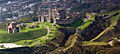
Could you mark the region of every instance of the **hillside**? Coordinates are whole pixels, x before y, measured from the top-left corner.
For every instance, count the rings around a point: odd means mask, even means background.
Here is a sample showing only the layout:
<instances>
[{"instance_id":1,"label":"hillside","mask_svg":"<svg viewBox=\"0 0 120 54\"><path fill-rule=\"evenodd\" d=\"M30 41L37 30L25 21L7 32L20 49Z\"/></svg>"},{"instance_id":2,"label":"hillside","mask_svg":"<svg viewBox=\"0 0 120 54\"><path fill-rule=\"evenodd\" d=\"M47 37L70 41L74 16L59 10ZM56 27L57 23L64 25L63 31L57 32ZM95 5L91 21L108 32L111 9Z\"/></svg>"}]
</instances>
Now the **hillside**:
<instances>
[{"instance_id":1,"label":"hillside","mask_svg":"<svg viewBox=\"0 0 120 54\"><path fill-rule=\"evenodd\" d=\"M87 19L82 25L75 28L67 26L68 27L64 26L66 27L60 26L62 27L56 27L58 28L55 33L54 38L44 44L37 45L36 47L27 48L23 48L17 49L22 53L23 51L19 49L23 49L27 52L24 53L28 53L30 51L34 51L32 52L31 53L31 54L35 53L42 54L70 54L70 53L72 54L76 53L74 54L97 54L95 53L100 54L108 54L117 53L115 54L119 53L120 49L119 51L119 42L114 42L116 43L114 44L118 46L112 46L108 43L110 40L119 40L119 36L120 34L119 32L120 28L119 30L120 24L119 26L120 19L120 15L119 10L113 13L114 14L109 14L110 12L103 14L94 15L95 16L90 18L92 19ZM17 51L10 51L4 52L7 50L2 50L4 51L0 51L6 53L10 53L19 52ZM49 25L47 22L46 25ZM11 49L6 49L9 50L13 50ZM76 29L78 30L76 33ZM93 16L93 15L89 14L92 16ZM52 28L51 25L50 28ZM113 12L112 10L111 13ZM19 41L18 43L20 43ZM16 49L15 47L14 49Z\"/></svg>"},{"instance_id":2,"label":"hillside","mask_svg":"<svg viewBox=\"0 0 120 54\"><path fill-rule=\"evenodd\" d=\"M8 32L4 29L1 29L0 32L1 30L0 37L0 43L14 43L19 45L28 46L34 46L40 44L48 42L46 41L48 40L48 41L52 39L54 38L54 35L56 31L56 27L51 25L54 25L51 23L37 23L33 22L35 23L25 23L26 25L26 27L24 27L20 26L20 32L18 33L12 33L14 34L10 33L6 33ZM35 27L30 27L30 25L34 26ZM49 38L49 40L48 39Z\"/></svg>"},{"instance_id":3,"label":"hillside","mask_svg":"<svg viewBox=\"0 0 120 54\"><path fill-rule=\"evenodd\" d=\"M12 54L21 54L25 52L27 54L120 54L120 7L120 1L118 0L84 0L87 2L83 3L75 4L72 9L72 11L79 11L82 16L77 21L72 23L72 24L63 25L59 25L54 23L41 22L37 22L39 26L40 27L37 27L35 21L34 23L33 19L29 19L26 20L24 21L24 17L23 19L19 21L19 20L16 22L24 22L27 26L20 29L20 33L12 34L5 34L7 33L4 28L0 30L0 40L1 44L3 42L9 43L8 42L17 44L25 46L25 47L16 48L8 49L4 49L0 50L0 54L2 53L7 54L11 53ZM29 27L29 25L33 25L36 26L35 28L31 27ZM91 17L87 17L86 14L90 16ZM29 24L28 21L28 20L29 20ZM27 23L25 22L27 21ZM19 52L21 53L18 53Z\"/></svg>"},{"instance_id":4,"label":"hillside","mask_svg":"<svg viewBox=\"0 0 120 54\"><path fill-rule=\"evenodd\" d=\"M119 37L119 32L114 32L115 31L119 31L118 24L119 26L119 18L120 20L119 16L120 17L119 13L116 12L115 14L111 15L108 16L110 17L105 16L107 17L101 16L97 16L95 17L95 21L94 21L85 28L80 30L80 32L78 32L75 34L70 36L64 45L66 46L62 47L61 46L52 51L51 53L51 51L47 54L54 54L52 53L57 54L68 54L72 53L73 54L73 53L80 54L78 53L83 54L96 54L94 53L102 54L100 53L105 54L107 53L112 54L109 52L118 53L117 51L119 51L119 48L115 48L109 45L108 41L115 38L115 37ZM110 51L108 50L113 50L111 49L116 49L116 51ZM115 33L115 34L114 38L111 34L114 34Z\"/></svg>"}]
</instances>

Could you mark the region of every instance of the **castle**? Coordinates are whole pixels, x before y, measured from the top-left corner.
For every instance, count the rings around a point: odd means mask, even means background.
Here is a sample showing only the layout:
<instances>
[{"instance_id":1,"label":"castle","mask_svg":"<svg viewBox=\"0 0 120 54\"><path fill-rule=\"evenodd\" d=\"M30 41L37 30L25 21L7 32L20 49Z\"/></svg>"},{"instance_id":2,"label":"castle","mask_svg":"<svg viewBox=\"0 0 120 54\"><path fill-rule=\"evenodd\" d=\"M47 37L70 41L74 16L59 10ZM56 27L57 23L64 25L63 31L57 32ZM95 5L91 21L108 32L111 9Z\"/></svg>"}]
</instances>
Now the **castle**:
<instances>
[{"instance_id":1,"label":"castle","mask_svg":"<svg viewBox=\"0 0 120 54\"><path fill-rule=\"evenodd\" d=\"M73 17L72 14L69 12L71 11L67 11L63 8L48 8L48 10L43 11L38 17L38 22L46 22L60 24L70 24L75 21L76 21L76 17L77 13L76 15L75 13Z\"/></svg>"},{"instance_id":2,"label":"castle","mask_svg":"<svg viewBox=\"0 0 120 54\"><path fill-rule=\"evenodd\" d=\"M17 25L17 24L13 22L11 23L9 23L7 27L8 33L18 33L19 32L19 28L15 26Z\"/></svg>"}]
</instances>

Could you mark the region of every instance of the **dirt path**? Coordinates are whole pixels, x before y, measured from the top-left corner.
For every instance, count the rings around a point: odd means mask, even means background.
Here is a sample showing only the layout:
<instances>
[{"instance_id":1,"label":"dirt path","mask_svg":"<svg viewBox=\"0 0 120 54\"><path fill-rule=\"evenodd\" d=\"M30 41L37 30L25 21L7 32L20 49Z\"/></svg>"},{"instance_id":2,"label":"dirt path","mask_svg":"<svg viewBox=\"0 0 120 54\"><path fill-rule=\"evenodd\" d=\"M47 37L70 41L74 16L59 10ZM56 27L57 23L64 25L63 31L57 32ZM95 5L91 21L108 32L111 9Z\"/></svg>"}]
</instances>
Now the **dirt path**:
<instances>
[{"instance_id":1,"label":"dirt path","mask_svg":"<svg viewBox=\"0 0 120 54\"><path fill-rule=\"evenodd\" d=\"M0 49L9 48L11 48L22 47L22 45L17 45L13 43L0 43L0 45L4 47L5 48L1 48L0 46Z\"/></svg>"},{"instance_id":2,"label":"dirt path","mask_svg":"<svg viewBox=\"0 0 120 54\"><path fill-rule=\"evenodd\" d=\"M46 29L47 27L47 32L46 36L49 35L50 31L50 29L47 25Z\"/></svg>"},{"instance_id":3,"label":"dirt path","mask_svg":"<svg viewBox=\"0 0 120 54\"><path fill-rule=\"evenodd\" d=\"M47 27L47 33L43 38L42 36L43 39L47 37L48 34L49 36L50 30L50 29L47 25L46 29Z\"/></svg>"}]
</instances>

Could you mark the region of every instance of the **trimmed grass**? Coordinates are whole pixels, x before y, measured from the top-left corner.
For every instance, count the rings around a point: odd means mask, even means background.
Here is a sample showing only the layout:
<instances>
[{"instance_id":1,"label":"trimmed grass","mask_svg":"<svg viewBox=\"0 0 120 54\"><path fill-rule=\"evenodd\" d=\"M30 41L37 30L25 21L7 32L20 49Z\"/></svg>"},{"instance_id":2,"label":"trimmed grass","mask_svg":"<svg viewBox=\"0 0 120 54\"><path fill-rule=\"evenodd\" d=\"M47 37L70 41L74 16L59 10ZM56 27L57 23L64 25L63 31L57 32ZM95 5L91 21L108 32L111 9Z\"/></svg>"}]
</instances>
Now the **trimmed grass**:
<instances>
[{"instance_id":1,"label":"trimmed grass","mask_svg":"<svg viewBox=\"0 0 120 54\"><path fill-rule=\"evenodd\" d=\"M36 45L45 43L53 39L54 37L55 39L55 33L57 30L57 28L55 27L57 26L60 27L56 24L56 26L55 26L53 26L53 23L41 22L40 21L40 25L45 27L46 26L50 28L49 34L46 36L42 36L33 40L23 40L16 42L15 43L19 45L26 45L32 47L32 46L36 46Z\"/></svg>"},{"instance_id":2,"label":"trimmed grass","mask_svg":"<svg viewBox=\"0 0 120 54\"><path fill-rule=\"evenodd\" d=\"M0 29L0 33L9 33L3 29Z\"/></svg>"},{"instance_id":3,"label":"trimmed grass","mask_svg":"<svg viewBox=\"0 0 120 54\"><path fill-rule=\"evenodd\" d=\"M0 34L0 42L3 43L11 43L16 42L22 40L32 40L45 35L47 34L47 30L44 28L42 29L36 30L25 32L12 34L4 33L5 34Z\"/></svg>"},{"instance_id":4,"label":"trimmed grass","mask_svg":"<svg viewBox=\"0 0 120 54\"><path fill-rule=\"evenodd\" d=\"M31 46L35 46L39 44L42 44L48 42L54 38L55 38L55 34L57 30L58 29L54 26L51 26L54 24L50 24L49 26L50 30L49 34L46 36L45 36L35 39L37 41L32 41L35 42L30 45ZM46 23L46 25L47 25L47 24ZM58 26L58 25L57 24L57 26Z\"/></svg>"},{"instance_id":5,"label":"trimmed grass","mask_svg":"<svg viewBox=\"0 0 120 54\"><path fill-rule=\"evenodd\" d=\"M19 45L23 45L24 46L25 45L30 46L34 46L40 44L46 43L47 41L52 40L55 36L54 35L57 30L56 26L60 27L58 25L54 26L53 27L53 23L41 22L39 22L39 26L40 25L37 29L37 27L32 29L27 26L30 25L33 23L26 23L24 24L28 25L22 29L21 28L20 33L8 34L7 31L6 31L2 29L1 28L0 32L4 32L2 33L0 33L0 43L15 43ZM49 27L50 28L50 32L46 37L47 31L47 29L44 27Z\"/></svg>"}]
</instances>

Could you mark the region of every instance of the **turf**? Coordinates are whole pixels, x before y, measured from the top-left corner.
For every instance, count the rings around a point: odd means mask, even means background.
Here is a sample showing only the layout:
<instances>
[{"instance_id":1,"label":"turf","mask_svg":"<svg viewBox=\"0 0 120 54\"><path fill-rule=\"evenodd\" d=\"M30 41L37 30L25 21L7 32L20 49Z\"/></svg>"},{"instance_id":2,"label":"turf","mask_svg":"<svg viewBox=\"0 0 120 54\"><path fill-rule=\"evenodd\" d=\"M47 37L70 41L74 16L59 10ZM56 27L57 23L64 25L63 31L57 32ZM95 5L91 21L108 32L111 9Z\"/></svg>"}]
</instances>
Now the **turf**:
<instances>
[{"instance_id":1,"label":"turf","mask_svg":"<svg viewBox=\"0 0 120 54\"><path fill-rule=\"evenodd\" d=\"M87 14L91 15L91 18L86 20L84 20L84 24L83 25L76 27L79 29L84 29L85 28L93 22L95 17L93 14L89 13Z\"/></svg>"},{"instance_id":2,"label":"turf","mask_svg":"<svg viewBox=\"0 0 120 54\"><path fill-rule=\"evenodd\" d=\"M56 26L57 26L59 25L53 26L53 23L41 22L39 22L39 27L31 28L27 27L32 24L34 23L25 23L26 25L27 26L22 29L21 28L19 33L13 33L15 34L10 33L12 34L6 33L8 32L4 30L6 29L0 29L0 33L1 31L0 36L0 43L15 43L21 45L34 46L40 44L46 43L47 41L51 40L55 37L54 35L57 30ZM48 35L47 34L47 28L45 27L49 27L50 29L50 31ZM48 39L49 37L49 40Z\"/></svg>"},{"instance_id":3,"label":"turf","mask_svg":"<svg viewBox=\"0 0 120 54\"><path fill-rule=\"evenodd\" d=\"M25 32L20 33L10 34L6 33L0 34L0 42L3 43L11 43L16 42L22 40L32 40L42 36L46 35L47 31L44 27L43 29L36 30Z\"/></svg>"}]
</instances>

